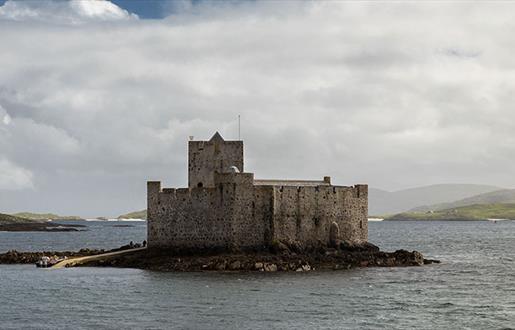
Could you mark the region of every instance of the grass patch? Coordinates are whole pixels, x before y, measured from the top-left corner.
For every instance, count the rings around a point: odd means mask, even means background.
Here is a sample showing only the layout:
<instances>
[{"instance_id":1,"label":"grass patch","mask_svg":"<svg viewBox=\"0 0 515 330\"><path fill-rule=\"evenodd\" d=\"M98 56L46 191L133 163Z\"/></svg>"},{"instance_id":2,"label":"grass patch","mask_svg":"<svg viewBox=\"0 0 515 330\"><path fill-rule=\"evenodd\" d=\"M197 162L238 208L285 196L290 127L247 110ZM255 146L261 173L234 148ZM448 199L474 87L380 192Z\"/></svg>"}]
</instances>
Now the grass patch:
<instances>
[{"instance_id":1,"label":"grass patch","mask_svg":"<svg viewBox=\"0 0 515 330\"><path fill-rule=\"evenodd\" d=\"M467 206L459 207L436 211L420 212L407 212L401 213L385 218L385 220L476 220L499 219L515 219L515 203L498 203L496 204L476 204Z\"/></svg>"},{"instance_id":2,"label":"grass patch","mask_svg":"<svg viewBox=\"0 0 515 330\"><path fill-rule=\"evenodd\" d=\"M147 218L147 210L140 210L142 211L138 211L129 213L122 215L119 216L118 219L142 219L146 220Z\"/></svg>"}]
</instances>

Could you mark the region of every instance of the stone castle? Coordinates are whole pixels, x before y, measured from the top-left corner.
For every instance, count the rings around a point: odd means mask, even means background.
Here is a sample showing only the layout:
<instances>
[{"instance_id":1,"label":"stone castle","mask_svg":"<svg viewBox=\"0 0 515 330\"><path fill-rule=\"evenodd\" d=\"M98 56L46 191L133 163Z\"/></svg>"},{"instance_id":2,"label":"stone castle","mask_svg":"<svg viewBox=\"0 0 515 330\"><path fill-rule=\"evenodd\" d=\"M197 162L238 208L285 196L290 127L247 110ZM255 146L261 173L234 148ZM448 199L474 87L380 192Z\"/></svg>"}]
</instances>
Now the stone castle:
<instances>
[{"instance_id":1,"label":"stone castle","mask_svg":"<svg viewBox=\"0 0 515 330\"><path fill-rule=\"evenodd\" d=\"M254 178L254 174L244 172L243 141L226 141L217 133L208 141L189 141L188 162L188 188L161 188L161 182L151 181L147 183L148 195L148 248L175 249L265 249L280 243L301 248L308 248L321 245L334 245L341 241L353 244L367 243L368 237L368 185L356 185L352 187L331 185L330 177L326 177L322 180L259 180Z\"/></svg>"}]
</instances>

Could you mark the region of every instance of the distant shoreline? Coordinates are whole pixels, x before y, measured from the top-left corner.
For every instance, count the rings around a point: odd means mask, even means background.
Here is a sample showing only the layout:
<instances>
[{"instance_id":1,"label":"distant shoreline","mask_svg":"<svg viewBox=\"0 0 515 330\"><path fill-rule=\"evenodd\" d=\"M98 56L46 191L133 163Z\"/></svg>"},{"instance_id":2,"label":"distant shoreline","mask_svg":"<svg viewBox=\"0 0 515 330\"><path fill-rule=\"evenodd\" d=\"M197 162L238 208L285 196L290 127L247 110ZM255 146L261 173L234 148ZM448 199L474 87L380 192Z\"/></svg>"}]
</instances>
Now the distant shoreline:
<instances>
[{"instance_id":1,"label":"distant shoreline","mask_svg":"<svg viewBox=\"0 0 515 330\"><path fill-rule=\"evenodd\" d=\"M72 232L81 231L77 228L83 228L87 226L83 225L73 224L66 225L48 222L43 223L26 223L0 224L0 232Z\"/></svg>"}]
</instances>

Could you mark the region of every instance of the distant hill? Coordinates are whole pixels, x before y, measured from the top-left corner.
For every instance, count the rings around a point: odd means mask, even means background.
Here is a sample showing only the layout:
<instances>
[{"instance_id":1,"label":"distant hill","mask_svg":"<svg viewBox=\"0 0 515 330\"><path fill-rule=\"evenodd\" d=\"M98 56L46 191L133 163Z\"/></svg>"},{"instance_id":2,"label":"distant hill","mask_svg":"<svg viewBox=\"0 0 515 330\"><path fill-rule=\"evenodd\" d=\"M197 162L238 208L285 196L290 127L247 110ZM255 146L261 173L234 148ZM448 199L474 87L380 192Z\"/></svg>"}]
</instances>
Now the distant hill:
<instances>
[{"instance_id":1,"label":"distant hill","mask_svg":"<svg viewBox=\"0 0 515 330\"><path fill-rule=\"evenodd\" d=\"M44 221L26 219L21 217L5 214L0 213L0 225L10 225L14 224L33 223L41 223Z\"/></svg>"},{"instance_id":2,"label":"distant hill","mask_svg":"<svg viewBox=\"0 0 515 330\"><path fill-rule=\"evenodd\" d=\"M68 225L64 226L56 223L47 222L47 220L37 219L38 220L24 218L22 217L0 213L0 231L21 232L30 232L34 231L41 232L61 232L78 231L77 227L86 227L82 225Z\"/></svg>"},{"instance_id":3,"label":"distant hill","mask_svg":"<svg viewBox=\"0 0 515 330\"><path fill-rule=\"evenodd\" d=\"M140 210L142 211L137 211L129 213L122 215L119 216L118 219L147 219L147 210Z\"/></svg>"},{"instance_id":4,"label":"distant hill","mask_svg":"<svg viewBox=\"0 0 515 330\"><path fill-rule=\"evenodd\" d=\"M56 214L48 213L39 213L23 212L19 212L21 213L17 213L13 214L14 216L32 220L81 220L83 219L79 216L61 216Z\"/></svg>"},{"instance_id":5,"label":"distant hill","mask_svg":"<svg viewBox=\"0 0 515 330\"><path fill-rule=\"evenodd\" d=\"M391 192L373 188L369 188L369 215L378 215L395 214L409 210L424 205L430 205L442 203L446 203L474 196L480 194L501 190L502 188L486 185L464 184L440 184L413 188Z\"/></svg>"},{"instance_id":6,"label":"distant hill","mask_svg":"<svg viewBox=\"0 0 515 330\"><path fill-rule=\"evenodd\" d=\"M515 189L503 189L477 195L470 197L447 203L443 203L426 206L419 206L409 211L411 212L419 212L436 211L472 205L479 204L511 204L515 203Z\"/></svg>"},{"instance_id":7,"label":"distant hill","mask_svg":"<svg viewBox=\"0 0 515 330\"><path fill-rule=\"evenodd\" d=\"M515 220L515 203L511 203L507 204L477 204L459 207L436 211L420 212L406 212L394 215L385 219L386 220L476 220L499 219L511 219Z\"/></svg>"}]
</instances>

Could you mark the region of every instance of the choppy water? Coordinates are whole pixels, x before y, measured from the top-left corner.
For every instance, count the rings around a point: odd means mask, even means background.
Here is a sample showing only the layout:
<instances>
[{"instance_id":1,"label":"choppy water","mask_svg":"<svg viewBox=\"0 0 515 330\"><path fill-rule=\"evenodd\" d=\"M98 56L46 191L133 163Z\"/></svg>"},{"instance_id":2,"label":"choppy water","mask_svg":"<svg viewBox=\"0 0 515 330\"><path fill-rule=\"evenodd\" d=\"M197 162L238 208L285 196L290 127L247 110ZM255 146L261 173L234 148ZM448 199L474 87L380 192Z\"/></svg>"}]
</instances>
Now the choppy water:
<instances>
[{"instance_id":1,"label":"choppy water","mask_svg":"<svg viewBox=\"0 0 515 330\"><path fill-rule=\"evenodd\" d=\"M443 264L404 268L369 268L346 271L299 273L165 273L128 269L96 268L77 268L57 270L43 270L30 266L14 266L0 265L0 328L94 328L203 329L250 328L255 329L312 328L372 329L515 329L515 221L495 223L485 222L378 222L369 224L370 241L389 251L401 248L420 250L428 257L441 259ZM145 223L139 223L130 228L111 227L112 223L91 223L90 231L79 233L0 233L0 251L16 248L21 250L49 248L58 250L85 247L111 248L132 241L142 241L145 236Z\"/></svg>"}]
</instances>

